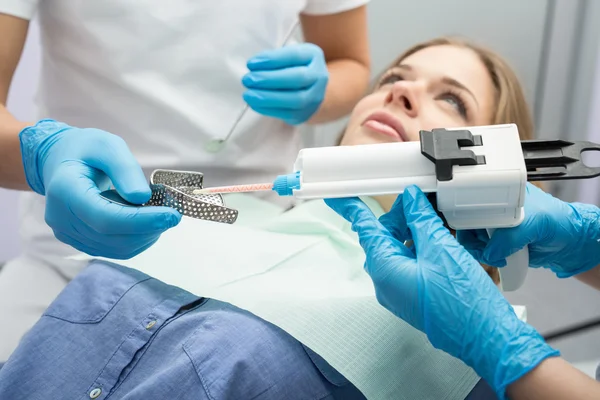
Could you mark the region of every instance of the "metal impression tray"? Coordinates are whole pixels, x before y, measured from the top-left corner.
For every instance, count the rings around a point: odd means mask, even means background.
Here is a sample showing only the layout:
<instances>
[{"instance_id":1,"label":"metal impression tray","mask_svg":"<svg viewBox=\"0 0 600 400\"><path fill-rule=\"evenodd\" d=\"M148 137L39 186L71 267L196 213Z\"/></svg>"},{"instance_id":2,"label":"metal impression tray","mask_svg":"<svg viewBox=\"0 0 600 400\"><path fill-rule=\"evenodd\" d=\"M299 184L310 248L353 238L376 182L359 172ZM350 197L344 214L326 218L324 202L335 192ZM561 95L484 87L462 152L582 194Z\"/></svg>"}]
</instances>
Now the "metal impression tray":
<instances>
[{"instance_id":1,"label":"metal impression tray","mask_svg":"<svg viewBox=\"0 0 600 400\"><path fill-rule=\"evenodd\" d=\"M203 174L198 172L167 170L154 170L150 178L150 186L152 195L149 201L141 205L132 204L125 200L113 189L99 193L102 197L111 202L125 206L143 207L148 206L164 206L173 208L185 216L203 220L232 224L237 220L238 211L225 206L223 198L220 194L194 194L194 190L203 189Z\"/></svg>"}]
</instances>

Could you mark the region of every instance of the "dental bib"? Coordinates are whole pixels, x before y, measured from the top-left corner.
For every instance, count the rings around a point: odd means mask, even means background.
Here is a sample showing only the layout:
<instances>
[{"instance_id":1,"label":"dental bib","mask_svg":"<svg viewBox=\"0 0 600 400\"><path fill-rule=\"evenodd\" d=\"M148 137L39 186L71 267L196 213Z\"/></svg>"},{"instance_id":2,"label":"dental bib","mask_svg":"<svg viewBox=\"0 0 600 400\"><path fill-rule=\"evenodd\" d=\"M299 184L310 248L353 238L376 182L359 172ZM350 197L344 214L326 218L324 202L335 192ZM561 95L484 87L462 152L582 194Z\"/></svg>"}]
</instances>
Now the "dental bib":
<instances>
[{"instance_id":1,"label":"dental bib","mask_svg":"<svg viewBox=\"0 0 600 400\"><path fill-rule=\"evenodd\" d=\"M240 212L236 224L230 225L184 218L177 228L167 231L153 247L135 258L118 263L141 271L165 282L182 288L200 296L221 300L247 310L284 330L318 354L356 386L369 399L464 399L480 378L462 362L432 347L426 336L389 312L377 303L372 282L363 268L365 256L350 225L319 200L305 202L286 212L277 206L246 195L235 194L225 196L226 204ZM383 213L378 204L371 199L364 199L377 216Z\"/></svg>"}]
</instances>

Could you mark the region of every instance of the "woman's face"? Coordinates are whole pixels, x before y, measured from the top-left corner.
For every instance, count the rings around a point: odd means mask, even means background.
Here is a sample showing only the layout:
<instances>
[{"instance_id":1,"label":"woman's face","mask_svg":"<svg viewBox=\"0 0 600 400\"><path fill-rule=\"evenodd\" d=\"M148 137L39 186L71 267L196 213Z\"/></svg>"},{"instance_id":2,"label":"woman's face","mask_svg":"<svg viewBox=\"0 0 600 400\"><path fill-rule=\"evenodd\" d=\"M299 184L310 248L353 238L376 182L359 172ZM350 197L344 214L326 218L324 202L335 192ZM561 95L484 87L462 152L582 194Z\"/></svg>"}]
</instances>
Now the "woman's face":
<instances>
[{"instance_id":1,"label":"woman's face","mask_svg":"<svg viewBox=\"0 0 600 400\"><path fill-rule=\"evenodd\" d=\"M486 125L491 124L494 105L494 87L488 72L476 53L469 49L447 45L429 47L412 54L395 67L389 70L383 75L375 92L363 98L354 109L340 145L356 145L419 140L419 131L440 128Z\"/></svg>"}]
</instances>

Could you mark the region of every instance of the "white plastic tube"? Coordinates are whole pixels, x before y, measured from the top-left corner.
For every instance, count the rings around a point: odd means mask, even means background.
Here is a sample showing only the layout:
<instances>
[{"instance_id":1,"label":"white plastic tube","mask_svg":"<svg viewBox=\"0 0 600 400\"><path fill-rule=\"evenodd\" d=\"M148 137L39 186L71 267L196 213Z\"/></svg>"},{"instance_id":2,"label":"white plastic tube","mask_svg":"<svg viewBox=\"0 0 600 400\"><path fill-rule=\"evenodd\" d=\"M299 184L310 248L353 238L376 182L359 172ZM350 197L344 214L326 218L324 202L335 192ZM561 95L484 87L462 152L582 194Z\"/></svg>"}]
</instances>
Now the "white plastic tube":
<instances>
[{"instance_id":1,"label":"white plastic tube","mask_svg":"<svg viewBox=\"0 0 600 400\"><path fill-rule=\"evenodd\" d=\"M339 197L362 196L370 196L402 193L407 186L417 185L425 192L436 192L437 184L434 164L421 154L419 142L389 144L314 148L304 149L299 152L293 171L301 171L301 187L293 192L295 198L301 199L332 198Z\"/></svg>"}]
</instances>

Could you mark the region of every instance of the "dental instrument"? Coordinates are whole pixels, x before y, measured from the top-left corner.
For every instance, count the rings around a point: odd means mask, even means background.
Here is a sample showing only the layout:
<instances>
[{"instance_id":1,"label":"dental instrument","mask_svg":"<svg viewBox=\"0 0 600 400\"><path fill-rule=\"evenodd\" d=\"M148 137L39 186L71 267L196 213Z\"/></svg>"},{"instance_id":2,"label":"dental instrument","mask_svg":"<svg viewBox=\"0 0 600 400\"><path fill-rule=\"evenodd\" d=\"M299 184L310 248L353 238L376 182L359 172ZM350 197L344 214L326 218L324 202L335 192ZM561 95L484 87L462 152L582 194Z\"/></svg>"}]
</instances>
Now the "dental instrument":
<instances>
[{"instance_id":1,"label":"dental instrument","mask_svg":"<svg viewBox=\"0 0 600 400\"><path fill-rule=\"evenodd\" d=\"M251 107L246 103L241 111L236 118L232 126L225 137L220 139L214 139L207 143L205 148L208 152L212 153L216 153L221 151L225 146L228 141L236 130L237 127ZM292 37L293 34L299 24L299 20L295 20L290 29L285 36L282 45L282 47L286 45Z\"/></svg>"},{"instance_id":2,"label":"dental instrument","mask_svg":"<svg viewBox=\"0 0 600 400\"><path fill-rule=\"evenodd\" d=\"M527 181L537 181L592 178L600 175L600 168L588 168L581 160L582 151L600 150L600 145L588 142L571 142L560 140L539 140L521 141L516 124L505 124L463 128L439 129L420 132L420 141L410 142L313 148L305 148L299 152L291 174L279 175L272 184L272 190L283 196L292 196L298 199L317 199L359 196L372 196L402 193L407 186L416 185L426 193L435 193L438 210L443 214L449 226L454 230L486 229L490 237L495 229L518 226L524 220L524 204ZM500 269L502 288L507 291L514 291L523 284L528 270L529 259L527 246L507 259L507 266ZM225 193L239 191L268 190L269 184L258 184L204 189L203 193Z\"/></svg>"},{"instance_id":3,"label":"dental instrument","mask_svg":"<svg viewBox=\"0 0 600 400\"><path fill-rule=\"evenodd\" d=\"M152 206L164 206L173 208L180 212L183 216L210 221L231 224L235 222L238 215L238 211L225 206L222 196L218 194L209 194L194 193L202 189L203 181L203 174L198 172L166 170L154 170L150 177L150 186L152 194L149 201L141 205L132 204L123 199L114 188L101 192L100 196L109 202L125 206L139 207Z\"/></svg>"}]
</instances>

